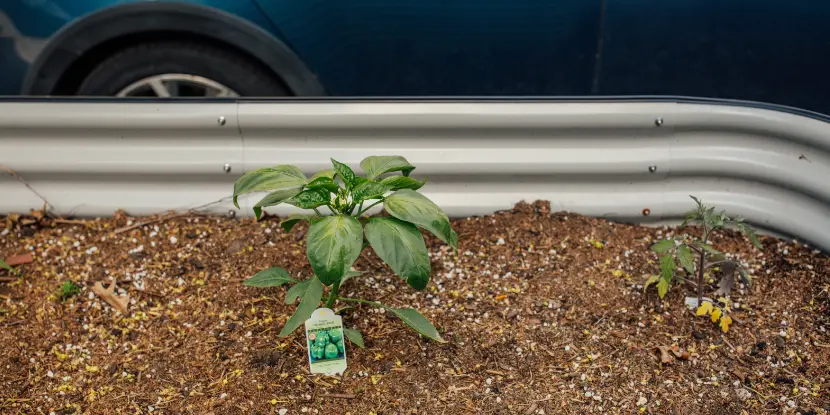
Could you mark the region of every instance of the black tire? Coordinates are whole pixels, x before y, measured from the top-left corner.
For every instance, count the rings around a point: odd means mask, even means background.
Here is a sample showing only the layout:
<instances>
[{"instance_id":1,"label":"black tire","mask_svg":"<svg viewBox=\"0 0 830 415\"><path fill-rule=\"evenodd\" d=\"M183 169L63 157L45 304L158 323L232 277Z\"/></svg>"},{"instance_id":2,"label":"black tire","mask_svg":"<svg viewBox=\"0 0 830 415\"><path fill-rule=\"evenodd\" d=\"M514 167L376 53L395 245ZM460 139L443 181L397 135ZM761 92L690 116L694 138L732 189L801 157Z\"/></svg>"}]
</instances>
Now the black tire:
<instances>
[{"instance_id":1,"label":"black tire","mask_svg":"<svg viewBox=\"0 0 830 415\"><path fill-rule=\"evenodd\" d=\"M107 57L87 76L78 89L77 95L92 96L113 96L131 84L147 77L170 73L197 75L217 82L230 88L242 96L287 96L292 95L279 79L265 67L245 56L217 47L197 42L179 41L160 41L140 44L126 48Z\"/></svg>"}]
</instances>

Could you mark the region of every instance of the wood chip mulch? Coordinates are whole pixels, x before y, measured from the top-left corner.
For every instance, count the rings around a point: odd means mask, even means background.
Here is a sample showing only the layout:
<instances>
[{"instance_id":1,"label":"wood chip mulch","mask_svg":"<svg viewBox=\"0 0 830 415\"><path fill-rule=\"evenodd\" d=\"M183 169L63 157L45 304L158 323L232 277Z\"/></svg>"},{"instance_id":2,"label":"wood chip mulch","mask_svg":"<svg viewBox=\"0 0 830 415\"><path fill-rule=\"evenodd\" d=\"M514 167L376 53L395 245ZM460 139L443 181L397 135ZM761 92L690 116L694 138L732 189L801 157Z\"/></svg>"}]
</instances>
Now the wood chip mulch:
<instances>
[{"instance_id":1,"label":"wood chip mulch","mask_svg":"<svg viewBox=\"0 0 830 415\"><path fill-rule=\"evenodd\" d=\"M367 250L354 267L365 273L342 287L344 294L418 309L434 322L448 343L438 344L419 337L388 313L364 305L344 312L345 324L362 330L368 349L362 350L348 344L349 368L343 376L311 376L300 330L283 339L276 335L295 308L284 304L285 288L255 289L240 282L263 268L279 264L295 276L309 276L302 225L285 234L274 219L263 222L193 215L161 220L118 233L113 231L150 220L118 214L109 219L58 222L43 218L25 226L8 221L0 230L0 258L32 254L32 262L19 265L19 279L1 269L0 292L0 414L448 414L826 414L830 408L830 296L830 258L805 244L763 237L763 252L733 232L714 239L714 246L737 257L755 277L752 287L737 287L731 294L733 324L727 332L684 306L684 298L695 294L690 284L675 284L663 300L641 288L647 274L657 272L657 258L647 247L675 229L639 227L566 213L550 213L548 203L536 202L490 216L453 221L462 245L457 256L432 237L428 238L434 280L420 293L409 288ZM126 317L91 290L97 281L107 286L116 280L115 296L130 296ZM79 295L62 302L58 298L58 286L69 280L81 286Z\"/></svg>"}]
</instances>

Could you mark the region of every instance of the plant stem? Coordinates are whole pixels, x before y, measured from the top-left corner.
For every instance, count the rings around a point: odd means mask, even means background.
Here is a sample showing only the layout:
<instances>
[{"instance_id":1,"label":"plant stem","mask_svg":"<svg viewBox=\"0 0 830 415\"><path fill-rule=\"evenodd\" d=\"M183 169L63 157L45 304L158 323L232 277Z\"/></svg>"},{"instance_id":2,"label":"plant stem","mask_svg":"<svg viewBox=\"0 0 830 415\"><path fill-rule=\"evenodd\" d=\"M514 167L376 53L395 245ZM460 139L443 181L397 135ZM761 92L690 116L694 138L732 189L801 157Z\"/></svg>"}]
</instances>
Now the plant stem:
<instances>
[{"instance_id":1,"label":"plant stem","mask_svg":"<svg viewBox=\"0 0 830 415\"><path fill-rule=\"evenodd\" d=\"M333 285L328 298L325 304L325 307L331 309L338 297L337 297L341 282L341 280L337 280Z\"/></svg>"},{"instance_id":2,"label":"plant stem","mask_svg":"<svg viewBox=\"0 0 830 415\"><path fill-rule=\"evenodd\" d=\"M704 274L705 268L704 270L705 258L705 251L701 250L699 262L698 267L698 282L697 286L698 296L698 306L702 305L703 286L704 278Z\"/></svg>"},{"instance_id":3,"label":"plant stem","mask_svg":"<svg viewBox=\"0 0 830 415\"><path fill-rule=\"evenodd\" d=\"M317 215L321 217L323 216L320 211L316 208L313 208L313 209Z\"/></svg>"},{"instance_id":4,"label":"plant stem","mask_svg":"<svg viewBox=\"0 0 830 415\"><path fill-rule=\"evenodd\" d=\"M360 216L371 208L380 203L385 199L381 199L369 205L364 209L360 209L357 214L356 216Z\"/></svg>"},{"instance_id":5,"label":"plant stem","mask_svg":"<svg viewBox=\"0 0 830 415\"><path fill-rule=\"evenodd\" d=\"M382 303L367 300L348 298L343 297L339 297L338 299L346 302L354 302L372 305L374 306L381 307L385 308L385 307Z\"/></svg>"},{"instance_id":6,"label":"plant stem","mask_svg":"<svg viewBox=\"0 0 830 415\"><path fill-rule=\"evenodd\" d=\"M704 282L705 262L706 253L704 249L699 249L700 257L698 267L698 285L697 289L698 293L698 306L702 305L703 287ZM704 246L707 242L709 234L709 230L704 223L703 230L703 234L702 243Z\"/></svg>"}]
</instances>

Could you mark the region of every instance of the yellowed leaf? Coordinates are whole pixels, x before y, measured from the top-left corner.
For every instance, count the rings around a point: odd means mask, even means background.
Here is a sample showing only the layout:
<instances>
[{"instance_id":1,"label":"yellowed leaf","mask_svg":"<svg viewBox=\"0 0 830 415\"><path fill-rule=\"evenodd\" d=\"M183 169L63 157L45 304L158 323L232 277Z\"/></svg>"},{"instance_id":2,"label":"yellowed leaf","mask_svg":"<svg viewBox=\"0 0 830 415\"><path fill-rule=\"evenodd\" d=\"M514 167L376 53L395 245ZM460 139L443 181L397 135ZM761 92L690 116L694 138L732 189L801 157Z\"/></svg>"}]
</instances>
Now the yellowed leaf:
<instances>
[{"instance_id":1,"label":"yellowed leaf","mask_svg":"<svg viewBox=\"0 0 830 415\"><path fill-rule=\"evenodd\" d=\"M715 308L711 313L711 320L713 323L718 321L721 317L722 313L723 314L721 309L719 308Z\"/></svg>"},{"instance_id":2,"label":"yellowed leaf","mask_svg":"<svg viewBox=\"0 0 830 415\"><path fill-rule=\"evenodd\" d=\"M706 315L712 312L713 306L711 302L705 302L699 306L696 312L697 316L701 316Z\"/></svg>"},{"instance_id":3,"label":"yellowed leaf","mask_svg":"<svg viewBox=\"0 0 830 415\"><path fill-rule=\"evenodd\" d=\"M728 332L729 328L730 324L731 326L732 321L731 317L727 316L723 316L720 320L720 326L721 328L724 333Z\"/></svg>"}]
</instances>

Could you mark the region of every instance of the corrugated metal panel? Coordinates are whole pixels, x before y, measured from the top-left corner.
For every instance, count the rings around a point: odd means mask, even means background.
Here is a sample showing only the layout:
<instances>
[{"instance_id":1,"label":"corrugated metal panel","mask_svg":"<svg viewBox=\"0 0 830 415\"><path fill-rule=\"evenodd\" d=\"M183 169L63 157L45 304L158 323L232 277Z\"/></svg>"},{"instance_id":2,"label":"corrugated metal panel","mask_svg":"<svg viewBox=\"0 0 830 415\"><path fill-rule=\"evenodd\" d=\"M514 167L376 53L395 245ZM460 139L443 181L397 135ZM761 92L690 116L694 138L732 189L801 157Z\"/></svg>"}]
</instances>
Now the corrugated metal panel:
<instances>
[{"instance_id":1,"label":"corrugated metal panel","mask_svg":"<svg viewBox=\"0 0 830 415\"><path fill-rule=\"evenodd\" d=\"M548 199L555 209L633 221L660 221L677 218L692 206L689 193L744 217L760 226L830 247L830 124L802 116L763 109L686 103L406 102L284 102L241 101L237 103L0 103L0 161L21 175L63 214L107 215L119 207L137 215L201 205L229 196L236 176L258 167L287 163L297 165L310 174L329 165L329 156L354 165L371 154L402 154L419 167L414 175L430 179L423 191L454 216L478 215L509 208L521 200ZM41 205L39 198L7 176L0 181L0 211L21 211ZM211 206L214 211L229 211L228 201ZM250 214L251 198L241 213Z\"/></svg>"}]
</instances>

